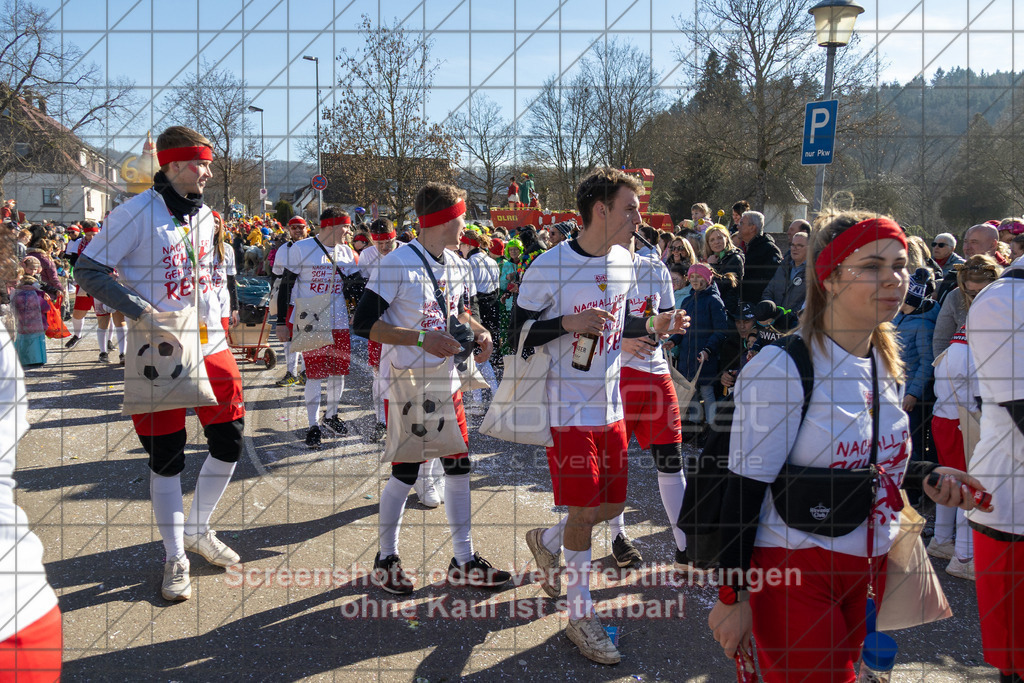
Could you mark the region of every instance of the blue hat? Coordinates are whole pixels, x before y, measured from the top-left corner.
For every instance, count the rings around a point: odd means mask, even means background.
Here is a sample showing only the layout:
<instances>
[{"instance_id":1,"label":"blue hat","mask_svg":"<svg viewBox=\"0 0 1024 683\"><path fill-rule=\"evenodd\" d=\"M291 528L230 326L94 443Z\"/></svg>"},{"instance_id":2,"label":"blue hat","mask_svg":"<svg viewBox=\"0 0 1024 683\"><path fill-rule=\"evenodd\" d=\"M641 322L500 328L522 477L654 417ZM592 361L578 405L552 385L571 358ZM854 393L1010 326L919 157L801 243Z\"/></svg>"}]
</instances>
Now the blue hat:
<instances>
[{"instance_id":1,"label":"blue hat","mask_svg":"<svg viewBox=\"0 0 1024 683\"><path fill-rule=\"evenodd\" d=\"M355 213L360 214L365 214L366 210L362 207L361 206L357 206L354 210Z\"/></svg>"}]
</instances>

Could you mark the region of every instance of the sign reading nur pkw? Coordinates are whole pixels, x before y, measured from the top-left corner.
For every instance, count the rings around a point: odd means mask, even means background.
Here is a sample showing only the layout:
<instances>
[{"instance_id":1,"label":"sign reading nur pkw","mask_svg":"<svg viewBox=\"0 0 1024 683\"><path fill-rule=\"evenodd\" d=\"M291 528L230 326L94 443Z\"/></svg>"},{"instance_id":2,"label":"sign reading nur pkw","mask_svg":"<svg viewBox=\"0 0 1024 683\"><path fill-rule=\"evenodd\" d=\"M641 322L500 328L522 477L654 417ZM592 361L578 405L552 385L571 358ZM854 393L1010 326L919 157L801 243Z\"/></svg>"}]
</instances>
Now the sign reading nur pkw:
<instances>
[{"instance_id":1,"label":"sign reading nur pkw","mask_svg":"<svg viewBox=\"0 0 1024 683\"><path fill-rule=\"evenodd\" d=\"M838 104L837 99L818 102L810 102L806 104L801 161L801 165L819 165L832 163L834 150Z\"/></svg>"}]
</instances>

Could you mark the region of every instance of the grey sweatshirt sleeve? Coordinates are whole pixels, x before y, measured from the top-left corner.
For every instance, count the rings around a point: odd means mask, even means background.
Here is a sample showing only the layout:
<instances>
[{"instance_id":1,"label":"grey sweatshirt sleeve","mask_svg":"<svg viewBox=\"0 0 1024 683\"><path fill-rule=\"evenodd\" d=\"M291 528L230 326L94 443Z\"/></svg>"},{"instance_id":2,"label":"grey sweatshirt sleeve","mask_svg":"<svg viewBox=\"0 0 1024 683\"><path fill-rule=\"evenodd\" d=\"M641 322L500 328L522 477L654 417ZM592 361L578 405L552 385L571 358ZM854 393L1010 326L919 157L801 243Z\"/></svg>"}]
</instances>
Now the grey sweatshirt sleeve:
<instances>
[{"instance_id":1,"label":"grey sweatshirt sleeve","mask_svg":"<svg viewBox=\"0 0 1024 683\"><path fill-rule=\"evenodd\" d=\"M950 345L952 338L957 329L956 321L957 305L962 299L959 290L953 290L943 303L937 319L932 339L933 356L937 357Z\"/></svg>"},{"instance_id":2,"label":"grey sweatshirt sleeve","mask_svg":"<svg viewBox=\"0 0 1024 683\"><path fill-rule=\"evenodd\" d=\"M111 275L113 269L96 262L84 254L79 257L75 270L75 280L87 294L95 298L111 309L119 311L136 321L149 306L144 300L120 283Z\"/></svg>"}]
</instances>

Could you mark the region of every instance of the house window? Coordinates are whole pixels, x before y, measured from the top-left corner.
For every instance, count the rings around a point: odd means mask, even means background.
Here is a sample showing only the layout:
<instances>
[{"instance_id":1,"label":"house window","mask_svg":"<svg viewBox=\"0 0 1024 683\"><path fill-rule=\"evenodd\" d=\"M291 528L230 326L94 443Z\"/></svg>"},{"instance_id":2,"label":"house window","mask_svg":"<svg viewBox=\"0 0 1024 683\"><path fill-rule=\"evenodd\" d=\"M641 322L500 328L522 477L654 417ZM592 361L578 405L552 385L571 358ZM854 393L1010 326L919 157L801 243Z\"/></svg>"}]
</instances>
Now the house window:
<instances>
[{"instance_id":1,"label":"house window","mask_svg":"<svg viewBox=\"0 0 1024 683\"><path fill-rule=\"evenodd\" d=\"M85 191L85 196L87 208L87 211L91 212L94 210L92 200L92 193L89 189Z\"/></svg>"},{"instance_id":2,"label":"house window","mask_svg":"<svg viewBox=\"0 0 1024 683\"><path fill-rule=\"evenodd\" d=\"M55 207L59 206L59 197L58 190L54 188L43 188L42 193L43 193L42 206Z\"/></svg>"},{"instance_id":3,"label":"house window","mask_svg":"<svg viewBox=\"0 0 1024 683\"><path fill-rule=\"evenodd\" d=\"M14 147L15 153L20 157L25 157L29 155L31 151L31 147L29 143L23 142L15 142Z\"/></svg>"}]
</instances>

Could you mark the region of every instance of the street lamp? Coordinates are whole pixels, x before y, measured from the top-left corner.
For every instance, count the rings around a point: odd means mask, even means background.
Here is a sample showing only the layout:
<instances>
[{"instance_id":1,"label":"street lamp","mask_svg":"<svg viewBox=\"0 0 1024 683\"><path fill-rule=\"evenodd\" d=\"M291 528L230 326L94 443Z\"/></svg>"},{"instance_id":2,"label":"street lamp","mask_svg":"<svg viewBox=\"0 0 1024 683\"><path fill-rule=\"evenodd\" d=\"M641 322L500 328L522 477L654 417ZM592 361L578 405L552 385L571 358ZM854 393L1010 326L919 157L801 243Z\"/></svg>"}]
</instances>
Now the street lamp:
<instances>
[{"instance_id":1,"label":"street lamp","mask_svg":"<svg viewBox=\"0 0 1024 683\"><path fill-rule=\"evenodd\" d=\"M261 128L261 156L262 178L262 187L260 195L261 209L261 214L265 213L266 209L265 200L267 196L266 169L265 161L264 124L263 109L250 104L247 109L251 112L257 112L260 114Z\"/></svg>"},{"instance_id":2,"label":"street lamp","mask_svg":"<svg viewBox=\"0 0 1024 683\"><path fill-rule=\"evenodd\" d=\"M319 61L317 57L306 55L302 59L315 62L316 111L316 131L317 163L317 174L322 176L321 157L320 134L320 109L319 86L319 77L318 73ZM323 212L323 193L321 189L318 192L318 211Z\"/></svg>"},{"instance_id":3,"label":"street lamp","mask_svg":"<svg viewBox=\"0 0 1024 683\"><path fill-rule=\"evenodd\" d=\"M818 45L826 48L827 54L824 90L824 100L832 99L834 76L834 63L837 48L845 46L850 42L857 17L864 12L864 8L849 0L823 0L808 10L815 20L815 37ZM823 199L825 170L825 164L819 164L817 170L814 200L812 211L816 215L821 211Z\"/></svg>"}]
</instances>

